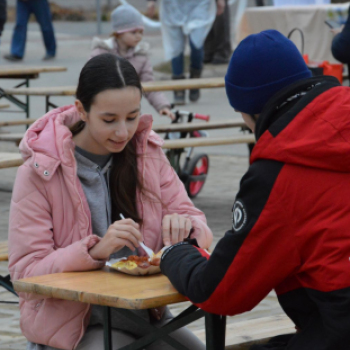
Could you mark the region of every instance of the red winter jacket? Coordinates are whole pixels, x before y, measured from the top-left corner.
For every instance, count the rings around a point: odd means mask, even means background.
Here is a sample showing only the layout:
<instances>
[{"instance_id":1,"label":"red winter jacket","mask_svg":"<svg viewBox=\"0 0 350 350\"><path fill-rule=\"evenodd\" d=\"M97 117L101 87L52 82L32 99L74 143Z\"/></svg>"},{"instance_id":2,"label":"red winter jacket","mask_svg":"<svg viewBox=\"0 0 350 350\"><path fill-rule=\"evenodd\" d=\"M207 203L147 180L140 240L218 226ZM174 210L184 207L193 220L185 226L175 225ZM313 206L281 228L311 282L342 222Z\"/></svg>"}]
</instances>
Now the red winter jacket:
<instances>
[{"instance_id":1,"label":"red winter jacket","mask_svg":"<svg viewBox=\"0 0 350 350\"><path fill-rule=\"evenodd\" d=\"M233 226L219 242L208 261L200 250L188 244L179 245L165 252L162 259L161 268L178 290L205 311L225 315L235 315L252 309L273 289L277 291L279 302L284 310L300 330L277 344L262 345L253 349L287 350L350 350L350 88L341 86L333 77L315 77L294 83L273 97L265 107L258 120L256 134L258 140L253 150L250 167L242 179L233 208Z\"/></svg>"}]
</instances>

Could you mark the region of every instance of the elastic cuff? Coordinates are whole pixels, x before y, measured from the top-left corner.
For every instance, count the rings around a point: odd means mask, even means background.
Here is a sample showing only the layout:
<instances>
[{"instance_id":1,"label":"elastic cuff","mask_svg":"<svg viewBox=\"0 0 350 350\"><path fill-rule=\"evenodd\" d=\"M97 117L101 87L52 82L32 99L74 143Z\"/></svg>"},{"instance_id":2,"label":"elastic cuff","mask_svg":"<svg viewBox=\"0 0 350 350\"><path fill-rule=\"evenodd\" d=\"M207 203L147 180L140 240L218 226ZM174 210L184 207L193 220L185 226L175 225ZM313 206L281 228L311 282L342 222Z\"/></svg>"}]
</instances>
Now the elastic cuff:
<instances>
[{"instance_id":1,"label":"elastic cuff","mask_svg":"<svg viewBox=\"0 0 350 350\"><path fill-rule=\"evenodd\" d=\"M183 242L179 242L171 246L167 249L164 252L161 257L161 261L163 261L165 259L166 255L168 255L170 251L171 251L175 248L183 245L190 245L190 243L186 241L181 241Z\"/></svg>"}]
</instances>

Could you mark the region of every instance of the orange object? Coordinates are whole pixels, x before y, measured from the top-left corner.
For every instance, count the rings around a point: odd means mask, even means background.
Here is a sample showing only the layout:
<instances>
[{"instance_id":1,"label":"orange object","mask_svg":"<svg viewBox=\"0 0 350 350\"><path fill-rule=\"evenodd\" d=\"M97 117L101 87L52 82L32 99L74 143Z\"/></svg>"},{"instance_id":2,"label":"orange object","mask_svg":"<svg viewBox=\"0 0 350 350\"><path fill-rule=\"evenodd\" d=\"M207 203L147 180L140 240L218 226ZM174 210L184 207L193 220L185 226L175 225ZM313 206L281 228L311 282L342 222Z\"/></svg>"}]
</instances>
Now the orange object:
<instances>
[{"instance_id":1,"label":"orange object","mask_svg":"<svg viewBox=\"0 0 350 350\"><path fill-rule=\"evenodd\" d=\"M309 56L306 54L304 54L303 57L306 64L310 67L318 67L323 69L323 74L336 77L342 85L343 79L343 64L334 63L330 63L327 61L317 62L319 61L311 61L309 60Z\"/></svg>"}]
</instances>

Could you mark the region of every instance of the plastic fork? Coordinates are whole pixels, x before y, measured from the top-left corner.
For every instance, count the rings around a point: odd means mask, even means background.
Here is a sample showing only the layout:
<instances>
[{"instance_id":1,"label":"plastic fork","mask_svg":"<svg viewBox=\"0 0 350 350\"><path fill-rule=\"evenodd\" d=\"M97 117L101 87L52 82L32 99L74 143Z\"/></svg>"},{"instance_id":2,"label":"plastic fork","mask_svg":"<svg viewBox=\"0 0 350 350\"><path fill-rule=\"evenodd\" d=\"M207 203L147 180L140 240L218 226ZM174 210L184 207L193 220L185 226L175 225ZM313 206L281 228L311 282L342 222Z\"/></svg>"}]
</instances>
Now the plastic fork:
<instances>
[{"instance_id":1,"label":"plastic fork","mask_svg":"<svg viewBox=\"0 0 350 350\"><path fill-rule=\"evenodd\" d=\"M155 255L152 249L146 246L143 242L139 241L140 246L143 248L147 255L151 258L152 258L154 254ZM124 215L121 212L119 215L121 219L125 219Z\"/></svg>"}]
</instances>

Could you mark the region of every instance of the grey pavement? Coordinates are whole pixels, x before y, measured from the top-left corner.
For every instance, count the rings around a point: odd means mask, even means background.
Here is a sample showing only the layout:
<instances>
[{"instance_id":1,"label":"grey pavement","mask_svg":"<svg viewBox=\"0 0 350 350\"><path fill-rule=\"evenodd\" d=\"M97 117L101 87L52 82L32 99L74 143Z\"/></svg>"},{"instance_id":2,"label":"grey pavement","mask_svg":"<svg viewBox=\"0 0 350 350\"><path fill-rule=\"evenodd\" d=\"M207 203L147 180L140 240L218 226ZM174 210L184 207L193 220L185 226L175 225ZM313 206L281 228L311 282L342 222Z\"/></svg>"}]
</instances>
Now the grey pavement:
<instances>
[{"instance_id":1,"label":"grey pavement","mask_svg":"<svg viewBox=\"0 0 350 350\"><path fill-rule=\"evenodd\" d=\"M204 147L195 149L195 153L209 153L210 164L209 175L202 191L193 202L206 214L209 225L212 229L215 237L213 246L231 226L231 209L239 184L240 179L248 167L248 153L246 145L233 145L229 146ZM80 71L88 56L91 38L95 33L95 23L84 23L54 22L58 43L58 54L56 60L43 65L67 66L68 71L60 73L42 73L38 79L31 82L31 86L59 86L76 85ZM182 108L194 112L209 114L213 120L236 118L240 116L232 110L227 101L224 89L202 90L202 96L199 102L195 104L188 104ZM19 313L18 306L0 304L0 349L25 349L25 339L21 335L19 327ZM0 241L7 239L8 219L11 192L17 168L0 169ZM35 23L30 23L28 32L27 47L25 59L20 65L30 65L35 66L42 65L41 57L45 55L39 26ZM253 318L270 315L282 312L277 304L275 294L271 292L268 297L252 311L229 319L229 322L236 322L241 319ZM151 60L154 65L163 62L163 53L160 32L147 32L144 40L151 44ZM37 118L44 114L44 97L32 97L30 112L32 118ZM1 56L9 51L13 23L7 23L4 31L0 48ZM207 65L204 71L204 77L224 76L227 66L213 66ZM164 123L168 121L165 117L159 117L145 99L142 103L142 109L144 113L152 113L155 123ZM16 114L5 111L0 112L0 120L5 120L13 118L25 118L23 113ZM18 148L12 143L0 142L0 151L18 152ZM228 129L209 132L211 136L231 135L240 131ZM60 97L52 100L59 105L74 103L73 97ZM1 87L13 87L17 82L13 80L0 80ZM16 300L7 292L0 290L0 300ZM0 275L7 275L7 263L1 262L0 267ZM169 76L163 73L155 73L157 79L169 79ZM13 127L5 130L16 132L24 131L24 127ZM192 329L204 326L201 320L192 325ZM0 66L11 65L0 56ZM184 306L176 305L171 308L176 312ZM108 28L104 27L104 37L108 37ZM170 101L173 94L166 92Z\"/></svg>"}]
</instances>

